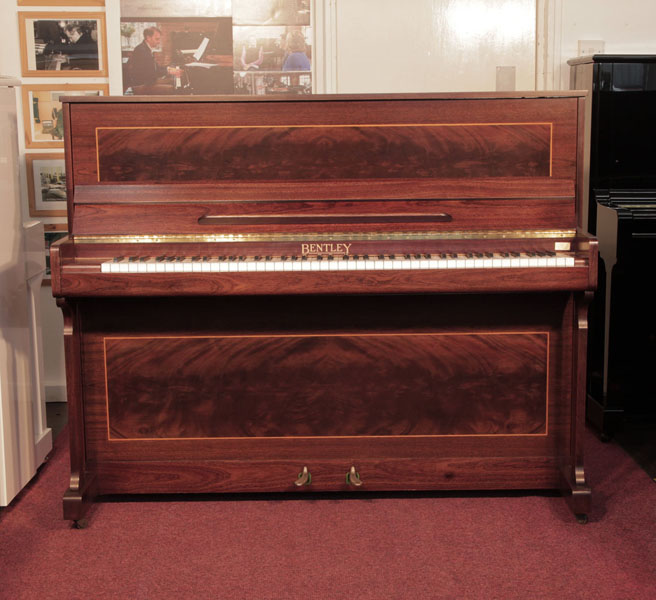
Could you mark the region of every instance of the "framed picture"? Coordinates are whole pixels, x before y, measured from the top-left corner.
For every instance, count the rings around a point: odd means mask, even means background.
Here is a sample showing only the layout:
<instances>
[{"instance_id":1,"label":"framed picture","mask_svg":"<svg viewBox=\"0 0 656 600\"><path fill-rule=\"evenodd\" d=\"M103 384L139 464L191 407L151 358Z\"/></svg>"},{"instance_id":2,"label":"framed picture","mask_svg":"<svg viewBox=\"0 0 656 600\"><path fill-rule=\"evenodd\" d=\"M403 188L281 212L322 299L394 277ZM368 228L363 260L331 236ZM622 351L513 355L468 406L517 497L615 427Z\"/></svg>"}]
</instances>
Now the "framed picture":
<instances>
[{"instance_id":1,"label":"framed picture","mask_svg":"<svg viewBox=\"0 0 656 600\"><path fill-rule=\"evenodd\" d=\"M26 166L28 190L29 215L45 217L66 216L66 179L64 153L40 153L38 154L26 154Z\"/></svg>"},{"instance_id":2,"label":"framed picture","mask_svg":"<svg viewBox=\"0 0 656 600\"><path fill-rule=\"evenodd\" d=\"M31 12L18 12L22 75L27 77L31 76L64 77L107 77L106 55L106 30L104 13L55 12L51 13Z\"/></svg>"},{"instance_id":3,"label":"framed picture","mask_svg":"<svg viewBox=\"0 0 656 600\"><path fill-rule=\"evenodd\" d=\"M43 84L41 85L22 85L23 113L26 148L63 148L63 118L61 96L100 96L109 94L109 86L105 84Z\"/></svg>"},{"instance_id":4,"label":"framed picture","mask_svg":"<svg viewBox=\"0 0 656 600\"><path fill-rule=\"evenodd\" d=\"M88 7L93 6L105 6L105 0L17 0L17 5L20 6L84 6Z\"/></svg>"},{"instance_id":5,"label":"framed picture","mask_svg":"<svg viewBox=\"0 0 656 600\"><path fill-rule=\"evenodd\" d=\"M45 259L46 271L41 285L50 285L51 274L50 259L50 245L59 239L68 235L67 224L63 223L59 223L55 224L44 224L45 252Z\"/></svg>"},{"instance_id":6,"label":"framed picture","mask_svg":"<svg viewBox=\"0 0 656 600\"><path fill-rule=\"evenodd\" d=\"M135 19L121 17L121 39L123 87L123 94L149 95L182 94L233 94L232 20L228 17Z\"/></svg>"}]
</instances>

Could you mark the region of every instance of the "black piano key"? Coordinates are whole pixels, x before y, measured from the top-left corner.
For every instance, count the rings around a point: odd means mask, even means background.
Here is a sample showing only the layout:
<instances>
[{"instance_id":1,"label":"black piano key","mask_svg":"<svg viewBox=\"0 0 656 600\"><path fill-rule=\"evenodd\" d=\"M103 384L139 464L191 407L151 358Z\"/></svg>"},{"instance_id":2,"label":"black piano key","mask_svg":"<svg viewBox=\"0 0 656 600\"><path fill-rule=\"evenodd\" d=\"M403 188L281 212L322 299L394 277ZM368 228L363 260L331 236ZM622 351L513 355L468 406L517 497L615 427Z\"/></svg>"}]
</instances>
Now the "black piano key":
<instances>
[{"instance_id":1,"label":"black piano key","mask_svg":"<svg viewBox=\"0 0 656 600\"><path fill-rule=\"evenodd\" d=\"M156 262L163 262L166 258L166 256L164 255L162 255L155 258Z\"/></svg>"},{"instance_id":2,"label":"black piano key","mask_svg":"<svg viewBox=\"0 0 656 600\"><path fill-rule=\"evenodd\" d=\"M120 257L115 257L113 258L113 262L117 263L123 261L125 257L123 256L118 256Z\"/></svg>"}]
</instances>

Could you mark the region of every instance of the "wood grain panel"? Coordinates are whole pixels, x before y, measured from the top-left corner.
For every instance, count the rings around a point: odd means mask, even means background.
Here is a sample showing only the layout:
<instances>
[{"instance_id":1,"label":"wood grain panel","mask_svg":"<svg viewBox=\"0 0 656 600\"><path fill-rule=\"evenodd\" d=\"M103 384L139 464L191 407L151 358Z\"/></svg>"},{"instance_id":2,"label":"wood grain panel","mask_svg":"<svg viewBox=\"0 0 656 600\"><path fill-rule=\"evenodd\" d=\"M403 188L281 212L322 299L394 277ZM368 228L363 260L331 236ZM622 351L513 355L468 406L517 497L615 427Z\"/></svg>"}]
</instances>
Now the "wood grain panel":
<instances>
[{"instance_id":1,"label":"wood grain panel","mask_svg":"<svg viewBox=\"0 0 656 600\"><path fill-rule=\"evenodd\" d=\"M129 234L220 233L287 233L336 232L344 237L348 232L367 231L447 231L491 229L529 229L538 224L541 229L565 229L573 227L575 219L573 198L569 197L555 198L525 198L521 200L521 209L517 206L519 199L484 199L468 200L363 202L349 201L257 203L234 202L228 203L171 203L163 204L132 201L124 204L75 204L76 219L75 235ZM448 215L448 221L430 223L404 222L392 224L384 222L382 215L374 224L289 224L261 225L249 223L239 225L213 224L199 224L199 219L207 215L285 215L294 214L310 216L314 214L381 215L392 213L399 216L428 214L432 211Z\"/></svg>"},{"instance_id":2,"label":"wood grain panel","mask_svg":"<svg viewBox=\"0 0 656 600\"><path fill-rule=\"evenodd\" d=\"M175 103L142 102L138 99L128 103L122 98L113 104L111 98L106 102L71 102L71 124L75 134L76 143L72 153L76 186L98 183L98 169L96 153L96 128L134 128L180 126L192 129L225 127L254 130L260 128L293 127L299 130L318 125L326 127L347 126L353 131L369 129L371 125L382 126L448 125L448 129L458 129L454 125L482 126L486 124L512 124L553 123L551 161L551 175L559 179L576 180L576 164L577 98L479 98L467 97L449 98L427 95L421 99L398 96L344 100L339 95L254 103L225 97L203 102L181 100ZM303 163L330 167L320 162L324 149L320 143L306 145L309 156L302 157ZM169 147L166 133L156 137L156 144ZM497 160L494 146L488 146L492 163ZM372 143L366 153L381 154ZM331 154L332 139L327 137L327 154ZM238 180L244 182L253 181L249 175ZM458 166L461 171L467 168L466 161ZM249 149L248 156L254 157L253 150ZM356 156L358 162L364 161L364 157ZM257 173L258 165L251 162ZM316 177L305 181L321 180ZM373 165L364 165L369 170Z\"/></svg>"},{"instance_id":3,"label":"wood grain panel","mask_svg":"<svg viewBox=\"0 0 656 600\"><path fill-rule=\"evenodd\" d=\"M564 325L571 322L572 312L565 294L530 294L514 295L493 294L480 297L476 295L297 297L136 298L79 300L84 316L85 337L83 345L86 429L88 433L87 454L94 463L109 460L211 460L264 461L273 459L322 461L329 458L345 461L366 457L380 461L403 457L415 460L428 457L486 456L490 457L549 456L568 451L570 416L568 405L562 402L569 389L571 335ZM497 435L431 436L402 435L331 437L247 437L108 440L104 339L140 336L148 337L213 336L259 335L268 339L285 333L307 338L315 334L366 333L472 333L480 332L549 335L548 414L548 435Z\"/></svg>"},{"instance_id":4,"label":"wood grain panel","mask_svg":"<svg viewBox=\"0 0 656 600\"><path fill-rule=\"evenodd\" d=\"M546 434L548 334L511 333L507 334L264 336L131 338L106 338L105 345L110 438L165 438L323 436Z\"/></svg>"},{"instance_id":5,"label":"wood grain panel","mask_svg":"<svg viewBox=\"0 0 656 600\"><path fill-rule=\"evenodd\" d=\"M245 492L285 492L299 494L327 491L362 493L374 491L418 490L525 489L549 488L558 486L557 462L551 458L533 457L511 458L435 458L420 460L370 460L358 458L351 460L331 461L318 459L305 461L300 455L296 461L263 460L259 461L107 461L96 466L100 483L99 494ZM364 482L360 488L347 485L345 475L353 463ZM293 484L303 466L307 466L312 476L312 485L299 487Z\"/></svg>"},{"instance_id":6,"label":"wood grain panel","mask_svg":"<svg viewBox=\"0 0 656 600\"><path fill-rule=\"evenodd\" d=\"M96 128L99 182L191 182L235 180L327 180L419 178L548 177L551 172L552 123L464 124L333 125L232 127L228 126L202 127L164 127Z\"/></svg>"},{"instance_id":7,"label":"wood grain panel","mask_svg":"<svg viewBox=\"0 0 656 600\"><path fill-rule=\"evenodd\" d=\"M320 295L329 290L335 294L356 294L465 293L558 291L567 290L584 290L589 288L589 267L586 262L574 267L491 269L407 270L391 271L247 273L153 273L144 279L137 274L100 273L99 265L81 265L64 269L60 277L60 292L70 297L86 297L195 296L199 295L220 296L282 296L292 294Z\"/></svg>"}]
</instances>

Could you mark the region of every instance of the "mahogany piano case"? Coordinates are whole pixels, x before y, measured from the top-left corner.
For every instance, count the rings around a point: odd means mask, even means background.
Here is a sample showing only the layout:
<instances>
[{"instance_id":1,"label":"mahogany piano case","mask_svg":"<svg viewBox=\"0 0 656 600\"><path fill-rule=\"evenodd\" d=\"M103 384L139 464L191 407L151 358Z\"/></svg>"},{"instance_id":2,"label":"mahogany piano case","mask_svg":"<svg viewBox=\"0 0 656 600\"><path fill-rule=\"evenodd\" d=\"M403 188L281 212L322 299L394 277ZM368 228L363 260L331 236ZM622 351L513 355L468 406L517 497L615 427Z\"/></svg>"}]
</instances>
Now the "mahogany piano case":
<instances>
[{"instance_id":1,"label":"mahogany piano case","mask_svg":"<svg viewBox=\"0 0 656 600\"><path fill-rule=\"evenodd\" d=\"M596 241L577 231L581 191L583 94L563 93L276 97L100 98L79 97L64 99L69 236L52 246L52 290L64 312L66 361L71 437L71 483L64 499L64 517L81 522L95 496L104 494L406 490L564 489L575 514L584 521L590 496L583 469L582 441L587 305L596 283Z\"/></svg>"}]
</instances>

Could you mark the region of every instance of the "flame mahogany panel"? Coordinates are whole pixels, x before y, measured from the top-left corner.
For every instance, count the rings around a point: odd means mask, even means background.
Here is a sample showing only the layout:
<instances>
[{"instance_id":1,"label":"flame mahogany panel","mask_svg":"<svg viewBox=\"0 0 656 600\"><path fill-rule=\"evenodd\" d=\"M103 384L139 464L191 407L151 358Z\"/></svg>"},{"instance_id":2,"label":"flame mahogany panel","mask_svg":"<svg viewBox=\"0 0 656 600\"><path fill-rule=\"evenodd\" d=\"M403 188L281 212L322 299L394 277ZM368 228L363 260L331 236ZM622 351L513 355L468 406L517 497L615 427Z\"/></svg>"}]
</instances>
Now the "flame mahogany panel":
<instances>
[{"instance_id":1,"label":"flame mahogany panel","mask_svg":"<svg viewBox=\"0 0 656 600\"><path fill-rule=\"evenodd\" d=\"M133 182L190 182L244 180L332 180L410 178L549 177L551 168L551 141L552 127L551 123L469 124L440 125L419 123L403 125L335 126L307 125L303 126L209 127L166 127L96 128L99 176L100 183Z\"/></svg>"},{"instance_id":2,"label":"flame mahogany panel","mask_svg":"<svg viewBox=\"0 0 656 600\"><path fill-rule=\"evenodd\" d=\"M508 181L535 176L547 183L551 178L576 181L577 97L551 98L526 97L501 99L476 97L446 98L427 95L423 98L375 97L347 101L332 95L257 102L233 97L219 97L207 102L158 102L105 98L100 102L70 102L71 134L74 138L72 167L75 187L95 185L99 182L176 182L184 188L191 182L205 182L214 185L218 199L232 199L223 193L221 183L232 181L251 186L287 182L328 181L343 183L355 180L370 180L374 185L365 190L367 198L383 197L375 184L400 178L430 182L439 189L439 180L453 178L464 180L489 177L506 177ZM100 175L98 171L98 149L100 153ZM525 189L536 192L533 184ZM338 199L342 191L335 189Z\"/></svg>"},{"instance_id":3,"label":"flame mahogany panel","mask_svg":"<svg viewBox=\"0 0 656 600\"><path fill-rule=\"evenodd\" d=\"M105 348L110 439L301 436L546 434L548 333L444 334L398 334L350 335L105 338Z\"/></svg>"}]
</instances>

